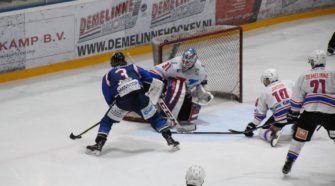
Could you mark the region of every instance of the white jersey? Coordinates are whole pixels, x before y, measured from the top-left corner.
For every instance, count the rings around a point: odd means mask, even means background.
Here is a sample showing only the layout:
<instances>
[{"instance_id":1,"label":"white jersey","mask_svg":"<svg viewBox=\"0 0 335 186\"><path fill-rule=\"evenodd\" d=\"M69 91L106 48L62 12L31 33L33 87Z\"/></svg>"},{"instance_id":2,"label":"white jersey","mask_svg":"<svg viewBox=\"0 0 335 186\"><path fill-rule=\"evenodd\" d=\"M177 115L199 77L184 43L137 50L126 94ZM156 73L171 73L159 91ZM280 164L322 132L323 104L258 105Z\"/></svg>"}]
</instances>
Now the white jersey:
<instances>
[{"instance_id":1,"label":"white jersey","mask_svg":"<svg viewBox=\"0 0 335 186\"><path fill-rule=\"evenodd\" d=\"M194 87L200 84L207 84L207 72L204 66L199 59L196 62L193 67L185 71L182 71L182 58L183 57L180 56L173 58L170 60L158 65L154 66L150 71L154 73L159 75L162 79L174 78L182 80L184 80L186 85L186 89L189 91Z\"/></svg>"},{"instance_id":2,"label":"white jersey","mask_svg":"<svg viewBox=\"0 0 335 186\"><path fill-rule=\"evenodd\" d=\"M292 94L292 89L294 84L293 81L288 80L284 80L282 81L278 81L274 82L267 86L256 101L254 113L254 119L253 123L257 125L261 123L264 118L265 120L268 109L269 110L271 110L273 114L275 121L281 121L286 119L290 106L290 98Z\"/></svg>"},{"instance_id":3,"label":"white jersey","mask_svg":"<svg viewBox=\"0 0 335 186\"><path fill-rule=\"evenodd\" d=\"M319 112L331 114L335 114L335 72L326 71L324 67L318 67L302 74L297 80L294 87L293 92L291 103L291 107L292 111L300 112L302 110L313 112Z\"/></svg>"}]
</instances>

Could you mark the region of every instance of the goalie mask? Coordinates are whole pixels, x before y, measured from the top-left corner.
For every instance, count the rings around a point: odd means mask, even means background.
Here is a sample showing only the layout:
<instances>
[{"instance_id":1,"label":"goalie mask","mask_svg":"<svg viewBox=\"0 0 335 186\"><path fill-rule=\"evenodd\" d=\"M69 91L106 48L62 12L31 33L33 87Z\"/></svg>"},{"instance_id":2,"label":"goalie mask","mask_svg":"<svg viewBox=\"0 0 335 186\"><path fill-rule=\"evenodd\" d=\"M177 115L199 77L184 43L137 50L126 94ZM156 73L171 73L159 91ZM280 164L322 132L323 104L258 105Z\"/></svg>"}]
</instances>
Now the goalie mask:
<instances>
[{"instance_id":1,"label":"goalie mask","mask_svg":"<svg viewBox=\"0 0 335 186\"><path fill-rule=\"evenodd\" d=\"M312 67L312 68L319 67L325 67L326 63L326 55L325 51L321 50L314 50L310 56L308 58L308 63L310 63Z\"/></svg>"},{"instance_id":2,"label":"goalie mask","mask_svg":"<svg viewBox=\"0 0 335 186\"><path fill-rule=\"evenodd\" d=\"M198 186L202 186L203 182L204 184L205 173L204 169L202 167L195 165L194 165L190 167L187 172L186 175L185 180L186 178L186 183L187 185Z\"/></svg>"},{"instance_id":3,"label":"goalie mask","mask_svg":"<svg viewBox=\"0 0 335 186\"><path fill-rule=\"evenodd\" d=\"M125 57L123 53L121 52L116 52L118 53L114 53L111 58L110 63L112 67L123 66L123 65L127 65L127 62L125 61Z\"/></svg>"},{"instance_id":4,"label":"goalie mask","mask_svg":"<svg viewBox=\"0 0 335 186\"><path fill-rule=\"evenodd\" d=\"M277 71L278 70L272 69L269 69L265 70L262 74L261 78L261 82L266 86L268 86L270 84L279 80L279 75Z\"/></svg>"},{"instance_id":5,"label":"goalie mask","mask_svg":"<svg viewBox=\"0 0 335 186\"><path fill-rule=\"evenodd\" d=\"M198 57L197 54L196 50L192 48L187 49L183 54L182 57L182 70L185 71L193 67L196 62Z\"/></svg>"}]
</instances>

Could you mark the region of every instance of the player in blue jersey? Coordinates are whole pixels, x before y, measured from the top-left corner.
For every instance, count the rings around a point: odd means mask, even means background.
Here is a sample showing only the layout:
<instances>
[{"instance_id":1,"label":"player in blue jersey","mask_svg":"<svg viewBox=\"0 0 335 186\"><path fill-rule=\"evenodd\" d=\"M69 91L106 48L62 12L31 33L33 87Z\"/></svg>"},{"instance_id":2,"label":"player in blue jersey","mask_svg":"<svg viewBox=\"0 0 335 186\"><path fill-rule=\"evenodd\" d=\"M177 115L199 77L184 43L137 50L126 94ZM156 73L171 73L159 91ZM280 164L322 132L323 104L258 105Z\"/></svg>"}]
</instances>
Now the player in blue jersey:
<instances>
[{"instance_id":1,"label":"player in blue jersey","mask_svg":"<svg viewBox=\"0 0 335 186\"><path fill-rule=\"evenodd\" d=\"M133 64L128 65L123 54L119 52L112 55L111 62L112 69L103 77L102 84L102 88L103 94L107 103L110 107L102 119L101 119L97 136L95 140L96 144L87 146L87 152L90 154L100 155L102 149L113 124L120 122L127 113L132 111L135 112L151 123L151 125L156 131L160 132L167 142L170 147L171 145L174 149L178 149L179 142L174 140L171 135L170 126L165 118L163 118L154 105L160 95L162 88L162 82L154 78L145 70ZM151 84L147 95L144 89L144 84Z\"/></svg>"},{"instance_id":2,"label":"player in blue jersey","mask_svg":"<svg viewBox=\"0 0 335 186\"><path fill-rule=\"evenodd\" d=\"M334 32L331 38L328 43L327 54L330 56L335 54L335 32Z\"/></svg>"}]
</instances>

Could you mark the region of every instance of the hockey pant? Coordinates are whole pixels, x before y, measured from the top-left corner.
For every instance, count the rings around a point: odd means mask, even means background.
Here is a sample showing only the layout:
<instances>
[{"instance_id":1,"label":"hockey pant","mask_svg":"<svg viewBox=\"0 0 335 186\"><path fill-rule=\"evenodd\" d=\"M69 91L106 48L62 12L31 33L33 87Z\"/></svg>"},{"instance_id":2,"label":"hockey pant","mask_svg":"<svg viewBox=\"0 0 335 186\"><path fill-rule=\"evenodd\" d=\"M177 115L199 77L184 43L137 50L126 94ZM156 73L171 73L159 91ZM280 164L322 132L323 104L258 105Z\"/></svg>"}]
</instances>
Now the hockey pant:
<instances>
[{"instance_id":1,"label":"hockey pant","mask_svg":"<svg viewBox=\"0 0 335 186\"><path fill-rule=\"evenodd\" d=\"M304 111L300 116L297 122L293 136L293 137L296 141L303 142L310 141L317 126L320 125L324 127L328 132L329 137L334 140L335 140L335 123L334 125L335 118L335 114L329 114L317 112L310 112Z\"/></svg>"},{"instance_id":2,"label":"hockey pant","mask_svg":"<svg viewBox=\"0 0 335 186\"><path fill-rule=\"evenodd\" d=\"M151 103L149 98L144 94L144 91L136 91L129 94L123 97L118 97L115 101L110 107L100 122L100 125L98 133L108 134L110 131L113 124L120 122L127 113L132 111L135 112L141 116L146 120L150 122L151 126L157 131L160 132L164 129L169 127L169 125L165 118L163 118L161 114L156 110L155 106Z\"/></svg>"},{"instance_id":3,"label":"hockey pant","mask_svg":"<svg viewBox=\"0 0 335 186\"><path fill-rule=\"evenodd\" d=\"M198 104L192 102L192 98L191 94L188 94L186 90L186 85L184 80L169 78L166 84L166 90L165 94L164 101L175 117L178 121L183 122L189 122L187 123L195 122L198 117L199 112L201 108L202 107Z\"/></svg>"}]
</instances>

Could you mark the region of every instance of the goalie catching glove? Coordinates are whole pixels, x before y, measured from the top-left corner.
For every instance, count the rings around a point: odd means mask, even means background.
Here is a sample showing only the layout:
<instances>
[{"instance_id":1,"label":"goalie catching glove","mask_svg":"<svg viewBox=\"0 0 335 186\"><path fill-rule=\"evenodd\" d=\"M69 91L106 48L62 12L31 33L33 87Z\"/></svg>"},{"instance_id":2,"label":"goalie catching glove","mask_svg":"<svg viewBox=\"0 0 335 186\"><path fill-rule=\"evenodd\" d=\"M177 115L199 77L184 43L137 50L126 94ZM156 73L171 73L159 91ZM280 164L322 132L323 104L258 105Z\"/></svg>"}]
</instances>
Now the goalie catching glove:
<instances>
[{"instance_id":1,"label":"goalie catching glove","mask_svg":"<svg viewBox=\"0 0 335 186\"><path fill-rule=\"evenodd\" d=\"M150 99L153 104L156 105L158 101L161 96L163 88L163 82L157 79L154 78L153 77L152 82L148 91L146 94Z\"/></svg>"},{"instance_id":2,"label":"goalie catching glove","mask_svg":"<svg viewBox=\"0 0 335 186\"><path fill-rule=\"evenodd\" d=\"M192 102L196 103L200 105L208 105L214 98L214 96L201 85L199 85L195 87L191 90L192 96Z\"/></svg>"}]
</instances>

